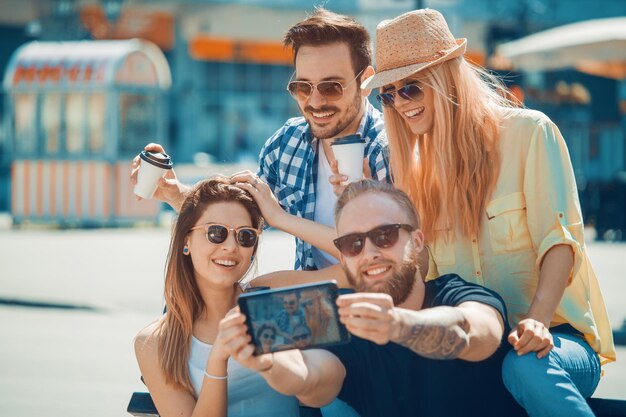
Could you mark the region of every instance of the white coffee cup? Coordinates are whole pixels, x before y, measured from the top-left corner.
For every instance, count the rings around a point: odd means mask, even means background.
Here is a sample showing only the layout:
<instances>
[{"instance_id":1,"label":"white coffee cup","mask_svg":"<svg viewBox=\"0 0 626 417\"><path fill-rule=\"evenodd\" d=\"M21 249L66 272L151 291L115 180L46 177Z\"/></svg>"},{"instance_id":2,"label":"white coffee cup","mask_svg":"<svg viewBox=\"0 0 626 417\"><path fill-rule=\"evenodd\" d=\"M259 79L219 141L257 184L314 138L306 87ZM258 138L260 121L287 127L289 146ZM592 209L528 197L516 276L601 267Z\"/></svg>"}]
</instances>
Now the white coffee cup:
<instances>
[{"instance_id":1,"label":"white coffee cup","mask_svg":"<svg viewBox=\"0 0 626 417\"><path fill-rule=\"evenodd\" d=\"M338 163L338 169L339 173L347 176L348 178L346 183L357 181L363 178L363 162L365 145L365 141L358 135L352 135L337 139L331 144L335 158Z\"/></svg>"},{"instance_id":2,"label":"white coffee cup","mask_svg":"<svg viewBox=\"0 0 626 417\"><path fill-rule=\"evenodd\" d=\"M137 178L137 182L134 188L134 194L145 199L151 199L156 191L158 184L158 180L165 175L167 171L172 169L173 165L170 157L164 153L143 151L140 153L141 163Z\"/></svg>"}]
</instances>

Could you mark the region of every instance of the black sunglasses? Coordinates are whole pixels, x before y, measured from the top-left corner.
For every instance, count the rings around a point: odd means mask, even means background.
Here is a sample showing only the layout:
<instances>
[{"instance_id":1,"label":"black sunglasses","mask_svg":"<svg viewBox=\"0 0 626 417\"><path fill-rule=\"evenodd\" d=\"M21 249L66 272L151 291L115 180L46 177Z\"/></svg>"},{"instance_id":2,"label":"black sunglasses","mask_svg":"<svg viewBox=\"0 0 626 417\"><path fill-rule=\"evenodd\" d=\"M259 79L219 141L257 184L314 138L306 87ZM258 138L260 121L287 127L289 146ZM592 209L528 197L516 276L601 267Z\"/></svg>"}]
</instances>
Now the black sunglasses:
<instances>
[{"instance_id":1,"label":"black sunglasses","mask_svg":"<svg viewBox=\"0 0 626 417\"><path fill-rule=\"evenodd\" d=\"M276 338L276 336L274 334L264 333L261 336L261 338L271 340L275 340Z\"/></svg>"},{"instance_id":2,"label":"black sunglasses","mask_svg":"<svg viewBox=\"0 0 626 417\"><path fill-rule=\"evenodd\" d=\"M317 88L318 93L323 97L330 101L334 101L338 100L342 97L344 92L361 74L363 71L362 69L356 76L355 78L348 82L345 86L337 81L323 81L315 84L305 81L290 81L287 86L287 89L292 97L297 100L305 100L309 98L312 93L314 88ZM291 78L296 74L294 73Z\"/></svg>"},{"instance_id":3,"label":"black sunglasses","mask_svg":"<svg viewBox=\"0 0 626 417\"><path fill-rule=\"evenodd\" d=\"M383 249L389 248L393 246L398 242L399 236L399 230L402 229L412 232L415 228L407 224L393 224L387 225L379 226L364 233L355 233L346 235L338 238L333 241L338 250L346 257L354 257L361 253L364 247L366 238L369 238L372 243L377 247Z\"/></svg>"},{"instance_id":4,"label":"black sunglasses","mask_svg":"<svg viewBox=\"0 0 626 417\"><path fill-rule=\"evenodd\" d=\"M230 231L234 232L238 244L243 247L249 248L254 246L257 242L260 232L256 229L249 227L232 228L221 224L211 223L193 227L189 230L205 229L207 241L216 244L222 244L228 237Z\"/></svg>"},{"instance_id":5,"label":"black sunglasses","mask_svg":"<svg viewBox=\"0 0 626 417\"><path fill-rule=\"evenodd\" d=\"M311 335L308 333L304 333L306 334L297 335L293 335L292 338L294 341L298 341L307 339Z\"/></svg>"},{"instance_id":6,"label":"black sunglasses","mask_svg":"<svg viewBox=\"0 0 626 417\"><path fill-rule=\"evenodd\" d=\"M408 84L395 91L391 92L386 92L375 95L377 100L383 107L393 107L395 102L395 96L396 94L406 100L410 100L415 101L422 99L424 95L423 91L423 87L417 84Z\"/></svg>"}]
</instances>

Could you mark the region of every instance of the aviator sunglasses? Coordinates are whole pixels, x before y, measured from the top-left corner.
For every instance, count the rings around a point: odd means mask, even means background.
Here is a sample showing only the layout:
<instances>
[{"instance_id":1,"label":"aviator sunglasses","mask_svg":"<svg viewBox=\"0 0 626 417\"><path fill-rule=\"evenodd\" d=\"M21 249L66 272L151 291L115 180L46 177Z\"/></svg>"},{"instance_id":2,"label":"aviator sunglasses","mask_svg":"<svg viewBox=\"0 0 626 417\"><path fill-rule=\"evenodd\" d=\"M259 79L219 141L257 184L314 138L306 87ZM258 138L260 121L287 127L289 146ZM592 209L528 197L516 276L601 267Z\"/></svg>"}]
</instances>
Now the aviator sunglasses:
<instances>
[{"instance_id":1,"label":"aviator sunglasses","mask_svg":"<svg viewBox=\"0 0 626 417\"><path fill-rule=\"evenodd\" d=\"M291 81L295 73L292 76L287 86L287 90L294 99L299 100L305 100L309 98L314 88L317 88L318 93L323 97L330 101L335 101L341 99L344 92L361 74L363 71L362 69L356 76L355 78L350 81L344 86L338 81L322 81L315 84L304 81Z\"/></svg>"},{"instance_id":2,"label":"aviator sunglasses","mask_svg":"<svg viewBox=\"0 0 626 417\"><path fill-rule=\"evenodd\" d=\"M359 255L362 251L364 247L366 238L369 238L372 243L377 247L383 249L389 248L393 246L398 242L399 236L399 230L402 229L412 232L415 228L407 224L392 224L388 225L379 226L365 233L355 233L346 235L338 238L333 241L338 250L346 257L353 257Z\"/></svg>"},{"instance_id":3,"label":"aviator sunglasses","mask_svg":"<svg viewBox=\"0 0 626 417\"><path fill-rule=\"evenodd\" d=\"M395 91L389 92L384 92L376 95L376 99L382 106L387 107L393 107L395 103L395 96L396 94L406 100L417 101L423 98L424 94L423 91L423 87L417 84L408 84Z\"/></svg>"},{"instance_id":4,"label":"aviator sunglasses","mask_svg":"<svg viewBox=\"0 0 626 417\"><path fill-rule=\"evenodd\" d=\"M260 232L256 229L249 227L232 228L221 224L212 223L196 226L189 230L205 229L207 241L216 244L222 244L228 237L230 231L234 231L237 243L241 246L247 248L253 247L256 243Z\"/></svg>"}]
</instances>

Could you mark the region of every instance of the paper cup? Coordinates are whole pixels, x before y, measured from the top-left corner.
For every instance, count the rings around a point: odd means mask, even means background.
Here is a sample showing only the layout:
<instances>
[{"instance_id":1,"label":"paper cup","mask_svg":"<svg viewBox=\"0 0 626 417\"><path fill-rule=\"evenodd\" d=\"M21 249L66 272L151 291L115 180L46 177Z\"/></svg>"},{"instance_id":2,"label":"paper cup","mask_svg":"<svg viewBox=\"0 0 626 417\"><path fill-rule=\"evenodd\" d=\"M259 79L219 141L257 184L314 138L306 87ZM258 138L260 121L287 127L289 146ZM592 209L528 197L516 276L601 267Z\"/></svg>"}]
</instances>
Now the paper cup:
<instances>
[{"instance_id":1,"label":"paper cup","mask_svg":"<svg viewBox=\"0 0 626 417\"><path fill-rule=\"evenodd\" d=\"M365 145L365 141L358 135L352 135L347 137L338 139L331 144L334 155L338 163L338 172L348 177L347 183L357 181L363 178L363 162Z\"/></svg>"},{"instance_id":2,"label":"paper cup","mask_svg":"<svg viewBox=\"0 0 626 417\"><path fill-rule=\"evenodd\" d=\"M140 154L141 163L137 178L137 182L134 188L134 194L145 199L151 199L156 191L159 179L164 176L167 171L172 169L173 165L170 157L164 153L142 151Z\"/></svg>"}]
</instances>

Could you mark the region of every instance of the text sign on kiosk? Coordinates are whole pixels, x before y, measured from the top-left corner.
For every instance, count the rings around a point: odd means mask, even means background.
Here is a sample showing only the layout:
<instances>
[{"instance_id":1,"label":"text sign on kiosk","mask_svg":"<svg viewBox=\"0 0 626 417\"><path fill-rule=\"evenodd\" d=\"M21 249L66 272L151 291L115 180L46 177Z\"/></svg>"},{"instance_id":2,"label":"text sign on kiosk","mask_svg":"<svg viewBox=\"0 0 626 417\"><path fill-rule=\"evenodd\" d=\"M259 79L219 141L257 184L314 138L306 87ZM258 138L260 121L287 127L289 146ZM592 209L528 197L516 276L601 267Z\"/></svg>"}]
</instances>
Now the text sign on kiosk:
<instances>
[{"instance_id":1,"label":"text sign on kiosk","mask_svg":"<svg viewBox=\"0 0 626 417\"><path fill-rule=\"evenodd\" d=\"M347 183L357 181L363 178L363 163L365 144L365 140L358 134L356 134L336 139L331 145L334 155L338 163L338 172L348 177Z\"/></svg>"},{"instance_id":2,"label":"text sign on kiosk","mask_svg":"<svg viewBox=\"0 0 626 417\"><path fill-rule=\"evenodd\" d=\"M158 152L150 152L145 150L140 153L141 163L137 178L137 182L134 188L134 194L145 199L151 199L156 191L158 181L167 171L172 169L173 165L171 159L167 154Z\"/></svg>"}]
</instances>

